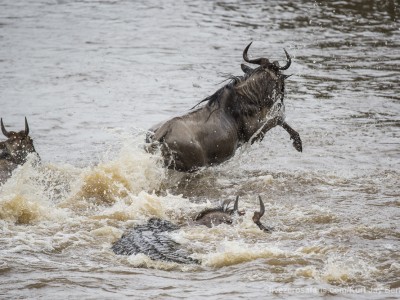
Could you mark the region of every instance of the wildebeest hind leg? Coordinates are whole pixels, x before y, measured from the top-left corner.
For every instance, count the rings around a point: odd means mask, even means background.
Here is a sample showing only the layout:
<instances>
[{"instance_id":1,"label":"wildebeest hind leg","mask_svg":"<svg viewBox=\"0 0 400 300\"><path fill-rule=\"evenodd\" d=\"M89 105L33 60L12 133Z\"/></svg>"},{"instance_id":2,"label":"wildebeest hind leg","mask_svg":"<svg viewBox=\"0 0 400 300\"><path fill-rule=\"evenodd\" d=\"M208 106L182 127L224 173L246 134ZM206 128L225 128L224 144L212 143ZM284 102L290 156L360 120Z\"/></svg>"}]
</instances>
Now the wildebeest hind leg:
<instances>
[{"instance_id":1,"label":"wildebeest hind leg","mask_svg":"<svg viewBox=\"0 0 400 300\"><path fill-rule=\"evenodd\" d=\"M302 152L302 142L299 133L292 128L285 122L284 122L280 125L290 134L290 138L293 139L293 145L296 150L300 152Z\"/></svg>"}]
</instances>

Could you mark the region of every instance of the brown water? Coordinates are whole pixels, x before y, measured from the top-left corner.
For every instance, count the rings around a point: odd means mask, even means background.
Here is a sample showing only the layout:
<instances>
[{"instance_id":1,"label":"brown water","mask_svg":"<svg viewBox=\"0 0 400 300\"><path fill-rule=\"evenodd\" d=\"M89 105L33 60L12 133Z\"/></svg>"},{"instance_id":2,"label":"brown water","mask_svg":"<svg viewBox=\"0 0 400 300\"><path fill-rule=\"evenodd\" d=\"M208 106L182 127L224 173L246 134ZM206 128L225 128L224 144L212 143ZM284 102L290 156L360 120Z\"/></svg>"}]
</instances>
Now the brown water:
<instances>
[{"instance_id":1,"label":"brown water","mask_svg":"<svg viewBox=\"0 0 400 300\"><path fill-rule=\"evenodd\" d=\"M91 299L153 298L158 299L181 297L220 299L227 298L298 298L397 299L400 295L400 190L400 86L400 39L399 6L397 1L226 1L222 2L178 1L5 1L0 2L0 115L11 130L23 129L23 116L28 117L35 146L44 163L38 167L32 166L33 158L0 187L0 299L52 298ZM280 128L272 129L262 143L242 148L233 159L219 166L188 175L163 170L159 157L146 154L142 149L145 130L157 122L187 110L219 87L218 83L231 74L241 74L242 50L250 41L254 41L249 55L284 60L283 47L293 56L292 67L285 73L294 74L287 82L286 121L299 131L303 141L303 154L294 150L287 134ZM154 216L180 222L204 208L217 205L220 200L233 199L241 195L240 206L249 212L233 225L212 228L186 227L171 234L173 238L203 263L199 267L153 261L142 255L127 257L114 255L110 248L123 231ZM267 207L263 222L276 228L272 234L264 234L251 221L252 212L257 208L257 194L262 196Z\"/></svg>"}]
</instances>

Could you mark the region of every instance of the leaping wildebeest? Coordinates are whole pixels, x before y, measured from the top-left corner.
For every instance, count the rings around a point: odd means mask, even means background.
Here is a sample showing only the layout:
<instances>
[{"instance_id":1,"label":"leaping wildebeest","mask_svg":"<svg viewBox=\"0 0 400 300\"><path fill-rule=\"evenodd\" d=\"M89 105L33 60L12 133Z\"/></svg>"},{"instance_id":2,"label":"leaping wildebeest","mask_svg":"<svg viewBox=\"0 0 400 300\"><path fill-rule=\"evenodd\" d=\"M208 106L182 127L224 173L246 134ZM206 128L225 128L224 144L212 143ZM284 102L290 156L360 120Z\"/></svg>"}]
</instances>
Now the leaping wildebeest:
<instances>
[{"instance_id":1,"label":"leaping wildebeest","mask_svg":"<svg viewBox=\"0 0 400 300\"><path fill-rule=\"evenodd\" d=\"M180 171L194 171L202 167L218 164L227 160L233 156L237 148L248 142L252 143L262 140L266 132L278 125L285 129L293 140L293 145L297 151L302 151L302 143L299 134L284 121L284 108L285 80L289 76L282 74L282 71L288 69L291 64L291 59L288 53L284 49L287 59L287 63L281 67L277 61L271 62L266 58L249 59L247 53L251 43L243 50L243 57L246 62L259 65L254 69L242 64L243 76L232 76L230 82L199 103L207 102L206 105L193 109L184 115L173 118L155 126L149 130L146 140L149 144L147 149L152 152L159 144L166 165L170 168Z\"/></svg>"},{"instance_id":2,"label":"leaping wildebeest","mask_svg":"<svg viewBox=\"0 0 400 300\"><path fill-rule=\"evenodd\" d=\"M29 125L25 116L25 129L21 131L17 132L11 131L7 131L3 123L2 119L0 120L1 124L1 130L4 135L7 139L6 141L0 142L0 183L4 182L10 176L12 171L20 165L25 164L28 154L32 153L36 153L33 141L29 135Z\"/></svg>"}]
</instances>

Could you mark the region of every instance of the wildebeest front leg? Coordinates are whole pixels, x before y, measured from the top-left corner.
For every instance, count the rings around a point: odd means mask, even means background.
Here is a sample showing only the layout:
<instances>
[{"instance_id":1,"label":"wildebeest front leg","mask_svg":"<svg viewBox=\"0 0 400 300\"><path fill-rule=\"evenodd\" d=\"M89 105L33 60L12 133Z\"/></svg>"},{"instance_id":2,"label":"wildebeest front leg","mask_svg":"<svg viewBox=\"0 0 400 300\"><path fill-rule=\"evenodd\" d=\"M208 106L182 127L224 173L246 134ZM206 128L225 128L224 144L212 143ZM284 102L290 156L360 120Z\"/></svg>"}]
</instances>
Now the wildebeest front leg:
<instances>
[{"instance_id":1,"label":"wildebeest front leg","mask_svg":"<svg viewBox=\"0 0 400 300\"><path fill-rule=\"evenodd\" d=\"M278 125L281 125L283 121L282 117L278 116L268 120L253 136L250 140L251 145L252 144L257 141L262 141L262 140L267 132Z\"/></svg>"},{"instance_id":2,"label":"wildebeest front leg","mask_svg":"<svg viewBox=\"0 0 400 300\"><path fill-rule=\"evenodd\" d=\"M302 152L302 142L299 133L292 128L285 122L281 123L283 124L279 124L290 134L290 139L293 139L293 145L294 147L297 151Z\"/></svg>"}]
</instances>

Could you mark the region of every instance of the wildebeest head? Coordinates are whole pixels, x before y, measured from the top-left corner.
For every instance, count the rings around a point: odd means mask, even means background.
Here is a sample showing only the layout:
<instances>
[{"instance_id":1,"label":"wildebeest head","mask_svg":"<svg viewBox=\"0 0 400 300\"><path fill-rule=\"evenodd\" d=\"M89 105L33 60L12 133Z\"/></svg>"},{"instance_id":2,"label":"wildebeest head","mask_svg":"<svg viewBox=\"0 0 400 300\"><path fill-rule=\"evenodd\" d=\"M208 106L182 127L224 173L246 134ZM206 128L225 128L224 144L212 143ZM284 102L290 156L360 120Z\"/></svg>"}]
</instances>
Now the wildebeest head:
<instances>
[{"instance_id":1,"label":"wildebeest head","mask_svg":"<svg viewBox=\"0 0 400 300\"><path fill-rule=\"evenodd\" d=\"M246 213L243 211L239 211L238 206L239 196L237 196L232 209L230 206L231 200L224 201L220 207L208 209L204 210L197 215L194 219L195 223L209 227L216 226L223 223L228 224L232 224L234 214L243 215ZM259 195L260 207L260 212L254 212L253 220L256 225L263 231L270 232L271 228L266 227L260 222L260 218L264 215L265 209L264 204Z\"/></svg>"},{"instance_id":2,"label":"wildebeest head","mask_svg":"<svg viewBox=\"0 0 400 300\"><path fill-rule=\"evenodd\" d=\"M18 164L23 164L26 160L27 155L30 153L36 153L31 137L29 135L29 125L25 116L25 129L19 132L9 131L6 130L1 118L1 128L2 132L8 139L3 142L3 146L7 155L12 162Z\"/></svg>"},{"instance_id":3,"label":"wildebeest head","mask_svg":"<svg viewBox=\"0 0 400 300\"><path fill-rule=\"evenodd\" d=\"M266 58L249 59L247 52L252 43L251 43L243 50L243 58L246 62L259 65L259 67L253 69L245 65L241 65L242 69L246 75L239 79L235 87L236 92L247 100L252 102L254 104L269 108L278 100L283 100L284 92L284 79L290 76L283 75L281 71L288 69L291 64L291 59L286 50L284 50L288 61L282 68L277 61L271 62Z\"/></svg>"}]
</instances>

